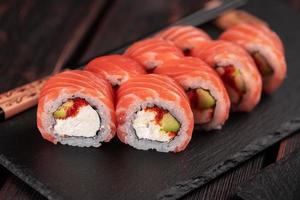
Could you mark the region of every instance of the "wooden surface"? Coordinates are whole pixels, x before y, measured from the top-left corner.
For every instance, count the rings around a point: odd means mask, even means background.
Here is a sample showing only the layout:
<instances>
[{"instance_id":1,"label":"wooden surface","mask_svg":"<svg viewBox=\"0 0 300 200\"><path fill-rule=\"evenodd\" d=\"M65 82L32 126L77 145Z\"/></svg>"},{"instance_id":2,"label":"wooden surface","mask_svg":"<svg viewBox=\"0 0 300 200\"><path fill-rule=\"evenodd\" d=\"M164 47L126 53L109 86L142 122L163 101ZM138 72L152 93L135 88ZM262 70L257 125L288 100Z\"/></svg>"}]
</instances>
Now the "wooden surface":
<instances>
[{"instance_id":1,"label":"wooden surface","mask_svg":"<svg viewBox=\"0 0 300 200\"><path fill-rule=\"evenodd\" d=\"M198 199L205 200L209 199L210 200L229 199L234 197L235 191L238 185L243 182L252 177L257 173L258 173L263 166L265 154L261 154L252 159L251 162L247 162L243 164L235 169L221 176L204 187L198 189L185 196L185 200L194 200Z\"/></svg>"},{"instance_id":2,"label":"wooden surface","mask_svg":"<svg viewBox=\"0 0 300 200\"><path fill-rule=\"evenodd\" d=\"M286 157L262 170L259 174L241 186L238 187L237 194L239 197L245 200L285 200L300 199L300 195L299 191L300 185L300 170L299 172L300 164L300 151L298 150L291 153Z\"/></svg>"},{"instance_id":3,"label":"wooden surface","mask_svg":"<svg viewBox=\"0 0 300 200\"><path fill-rule=\"evenodd\" d=\"M144 1L134 0L129 2L125 0L111 1L98 1L94 0L82 1L53 1L45 2L34 0L20 1L22 0L12 1L7 0L0 3L0 74L5 74L0 81L0 92L33 80L51 73L53 66L60 66L68 63L75 64L85 62L92 57L119 46L153 30L152 28L160 28L161 24L150 20L148 12L155 12L159 15L169 13L165 19L167 23L181 17L184 9L194 8L198 5L196 0L185 3L185 7L180 6L183 1L154 1ZM187 199L230 199L234 197L236 187L255 175L270 162L269 157L275 157L279 160L300 147L300 134L296 134L280 143L278 148L257 156L230 172L216 179L206 186L198 189L185 197ZM0 199L43 199L43 197L6 170L0 166ZM291 5L300 7L299 1L290 0Z\"/></svg>"},{"instance_id":4,"label":"wooden surface","mask_svg":"<svg viewBox=\"0 0 300 200\"><path fill-rule=\"evenodd\" d=\"M13 176L9 176L6 180L4 184L1 188L0 193L0 199L11 200L16 199L29 200L33 199L36 200L40 200L45 199L42 195L35 191L34 191L27 185L23 182L17 178Z\"/></svg>"},{"instance_id":5,"label":"wooden surface","mask_svg":"<svg viewBox=\"0 0 300 200\"><path fill-rule=\"evenodd\" d=\"M68 61L71 55L75 53L80 42L82 42L83 36L88 32L90 27L96 19L99 13L105 5L105 1L101 1L89 0L85 1L75 0L56 0L50 1L28 0L5 0L0 2L0 67L0 72L1 76L0 85L0 92L8 91L7 90L50 74L53 70L55 66L65 65Z\"/></svg>"},{"instance_id":6,"label":"wooden surface","mask_svg":"<svg viewBox=\"0 0 300 200\"><path fill-rule=\"evenodd\" d=\"M198 10L203 6L203 1L195 0L183 0L161 1L120 0L116 0L113 4L110 9L97 27L94 37L92 38L79 62L84 63L94 57L129 43L162 28L171 23L187 15L188 14Z\"/></svg>"}]
</instances>

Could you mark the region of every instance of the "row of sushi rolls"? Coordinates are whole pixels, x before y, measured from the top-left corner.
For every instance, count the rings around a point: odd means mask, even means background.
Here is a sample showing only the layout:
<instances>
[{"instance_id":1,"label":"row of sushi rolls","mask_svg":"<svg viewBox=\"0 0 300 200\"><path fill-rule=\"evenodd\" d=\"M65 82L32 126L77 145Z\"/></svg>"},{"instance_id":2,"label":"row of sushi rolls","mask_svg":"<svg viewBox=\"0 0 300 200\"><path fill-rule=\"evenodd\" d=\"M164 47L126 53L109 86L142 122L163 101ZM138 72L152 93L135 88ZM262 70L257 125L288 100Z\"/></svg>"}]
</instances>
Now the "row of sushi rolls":
<instances>
[{"instance_id":1,"label":"row of sushi rolls","mask_svg":"<svg viewBox=\"0 0 300 200\"><path fill-rule=\"evenodd\" d=\"M179 152L184 150L190 142L195 124L205 131L221 128L229 117L230 112L250 112L258 105L262 93L270 94L275 91L282 83L286 75L286 64L283 45L278 35L267 26L257 23L241 23L229 28L222 33L217 40L213 40L207 33L197 27L189 26L175 26L167 28L152 37L136 42L127 48L124 54L103 56L93 59L81 70L69 70L55 75L46 82L41 91L38 104L37 117L37 125L43 138L51 142L83 147L98 147L104 142L109 142L116 134L120 141L137 149L144 150L153 149L160 152Z\"/></svg>"}]
</instances>

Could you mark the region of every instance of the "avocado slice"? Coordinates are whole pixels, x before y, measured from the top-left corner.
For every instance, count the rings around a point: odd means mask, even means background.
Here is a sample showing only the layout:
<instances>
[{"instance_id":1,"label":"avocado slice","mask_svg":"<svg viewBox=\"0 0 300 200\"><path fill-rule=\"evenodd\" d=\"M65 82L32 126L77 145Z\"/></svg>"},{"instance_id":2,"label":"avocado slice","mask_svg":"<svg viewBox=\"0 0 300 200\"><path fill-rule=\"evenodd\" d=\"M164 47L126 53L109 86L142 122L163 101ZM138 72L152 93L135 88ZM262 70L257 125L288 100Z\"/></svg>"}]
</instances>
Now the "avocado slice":
<instances>
[{"instance_id":1,"label":"avocado slice","mask_svg":"<svg viewBox=\"0 0 300 200\"><path fill-rule=\"evenodd\" d=\"M237 68L233 66L225 66L227 67L223 67L224 71L224 72L221 76L224 83L229 86L233 89L237 91L236 92L240 94L244 94L246 91L246 86L244 81L243 76L240 70L240 69Z\"/></svg>"},{"instance_id":2,"label":"avocado slice","mask_svg":"<svg viewBox=\"0 0 300 200\"><path fill-rule=\"evenodd\" d=\"M196 93L198 98L198 107L201 109L206 109L214 107L216 105L216 101L207 90L203 89L196 89Z\"/></svg>"},{"instance_id":3,"label":"avocado slice","mask_svg":"<svg viewBox=\"0 0 300 200\"><path fill-rule=\"evenodd\" d=\"M169 113L165 113L162 118L160 122L161 127L162 125L162 130L166 132L178 132L180 128L180 123Z\"/></svg>"},{"instance_id":4,"label":"avocado slice","mask_svg":"<svg viewBox=\"0 0 300 200\"><path fill-rule=\"evenodd\" d=\"M235 70L233 74L233 77L232 77L234 81L236 89L241 93L245 93L246 92L246 88L245 83L242 76L241 71L239 69L235 68Z\"/></svg>"},{"instance_id":5,"label":"avocado slice","mask_svg":"<svg viewBox=\"0 0 300 200\"><path fill-rule=\"evenodd\" d=\"M260 52L256 52L252 54L252 58L253 57L258 69L262 75L263 76L269 76L273 74L273 70L264 56L259 53Z\"/></svg>"},{"instance_id":6,"label":"avocado slice","mask_svg":"<svg viewBox=\"0 0 300 200\"><path fill-rule=\"evenodd\" d=\"M74 103L73 100L68 100L68 101L64 103L59 107L58 108L53 114L54 118L57 119L62 119L67 117L67 113L69 109L73 106Z\"/></svg>"}]
</instances>

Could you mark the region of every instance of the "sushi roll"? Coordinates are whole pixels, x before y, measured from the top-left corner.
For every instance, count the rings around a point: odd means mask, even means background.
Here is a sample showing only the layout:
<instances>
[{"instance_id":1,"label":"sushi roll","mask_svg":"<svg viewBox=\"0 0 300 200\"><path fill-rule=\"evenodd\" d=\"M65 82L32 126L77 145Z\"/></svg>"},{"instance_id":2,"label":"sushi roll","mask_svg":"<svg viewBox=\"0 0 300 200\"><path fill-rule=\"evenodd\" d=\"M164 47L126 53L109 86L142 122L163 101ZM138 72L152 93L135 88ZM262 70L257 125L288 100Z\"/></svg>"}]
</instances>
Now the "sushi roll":
<instances>
[{"instance_id":1,"label":"sushi roll","mask_svg":"<svg viewBox=\"0 0 300 200\"><path fill-rule=\"evenodd\" d=\"M172 59L177 59L184 56L181 50L175 46L172 42L170 42L157 38L149 38L151 39L147 39L139 41L133 44L125 51L125 55L126 55L134 59L142 65L148 71L153 69L162 64L166 61Z\"/></svg>"},{"instance_id":2,"label":"sushi roll","mask_svg":"<svg viewBox=\"0 0 300 200\"><path fill-rule=\"evenodd\" d=\"M116 114L118 123L117 132L118 137L122 142L141 150L145 150L154 149L160 152L179 152L185 149L191 139L194 125L194 121L192 111L189 105L188 98L181 87L172 79L163 75L149 74L147 75L139 75L133 78L121 85L117 92Z\"/></svg>"},{"instance_id":3,"label":"sushi roll","mask_svg":"<svg viewBox=\"0 0 300 200\"><path fill-rule=\"evenodd\" d=\"M38 103L37 118L37 124L38 128L41 133L43 138L55 144L58 142L62 144L66 144L74 146L88 147L90 146L97 147L101 145L101 142L107 142L111 140L115 134L115 114L112 96L112 89L110 84L103 79L98 77L91 72L76 70L71 71L67 71L56 75L52 77L46 82L41 91Z\"/></svg>"},{"instance_id":4,"label":"sushi roll","mask_svg":"<svg viewBox=\"0 0 300 200\"><path fill-rule=\"evenodd\" d=\"M198 58L188 57L175 60L171 60L166 62L162 65L154 70L154 73L163 74L168 75L180 84L186 92L189 98L190 104L193 111L195 123L202 125L203 128L207 130L214 129L220 129L227 119L229 115L230 107L230 100L225 87L222 81L216 72L208 65Z\"/></svg>"},{"instance_id":5,"label":"sushi roll","mask_svg":"<svg viewBox=\"0 0 300 200\"><path fill-rule=\"evenodd\" d=\"M220 40L218 41L203 42L200 46L198 46L192 51L192 55L201 59L215 69L223 81L229 95L231 103L231 107L233 111L241 111L248 112L252 110L258 103L261 97L262 83L261 77L257 69L253 60L247 52L241 47L232 43Z\"/></svg>"},{"instance_id":6,"label":"sushi roll","mask_svg":"<svg viewBox=\"0 0 300 200\"><path fill-rule=\"evenodd\" d=\"M90 71L94 73L99 76L103 76L106 80L112 84L112 86L119 86L128 80L132 77L137 75L140 74L144 74L146 73L143 67L138 63L134 60L124 55L106 55L108 56L104 56L96 58L91 61L85 66L85 70Z\"/></svg>"},{"instance_id":7,"label":"sushi roll","mask_svg":"<svg viewBox=\"0 0 300 200\"><path fill-rule=\"evenodd\" d=\"M263 90L267 93L271 93L275 91L282 83L286 75L287 68L284 53L284 48L282 43L278 35L267 27L261 24L251 23L244 23L232 27L225 31L220 37L220 39L232 42L237 44L241 46L247 50L254 60L263 80Z\"/></svg>"},{"instance_id":8,"label":"sushi roll","mask_svg":"<svg viewBox=\"0 0 300 200\"><path fill-rule=\"evenodd\" d=\"M168 41L171 41L178 47L183 51L186 56L189 56L192 49L196 46L200 45L201 42L206 41L210 41L212 40L210 36L204 31L198 28L192 26L184 25L181 26L177 25L179 26L174 26L166 29L158 33L155 37L157 38L161 38Z\"/></svg>"}]
</instances>

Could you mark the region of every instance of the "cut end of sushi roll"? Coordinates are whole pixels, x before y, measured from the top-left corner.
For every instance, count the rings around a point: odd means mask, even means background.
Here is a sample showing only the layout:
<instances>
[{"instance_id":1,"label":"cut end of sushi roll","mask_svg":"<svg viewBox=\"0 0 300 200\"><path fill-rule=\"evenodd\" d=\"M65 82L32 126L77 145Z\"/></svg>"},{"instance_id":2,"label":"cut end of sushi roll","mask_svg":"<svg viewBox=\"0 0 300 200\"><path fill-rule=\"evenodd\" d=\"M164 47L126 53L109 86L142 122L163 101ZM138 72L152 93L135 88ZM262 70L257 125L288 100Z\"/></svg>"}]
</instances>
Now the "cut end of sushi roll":
<instances>
[{"instance_id":1,"label":"cut end of sushi roll","mask_svg":"<svg viewBox=\"0 0 300 200\"><path fill-rule=\"evenodd\" d=\"M263 84L263 91L266 93L271 93L278 89L281 84L286 76L286 71L287 69L284 52L284 47L282 42L278 35L270 29L270 28L259 23L243 23L231 27L223 33L221 34L220 39L232 42L239 45L248 51L249 54L251 55L262 78Z\"/></svg>"},{"instance_id":2,"label":"cut end of sushi roll","mask_svg":"<svg viewBox=\"0 0 300 200\"><path fill-rule=\"evenodd\" d=\"M114 137L116 128L115 125L115 115L112 97L112 88L108 82L92 73L87 71L74 70L60 73L50 78L43 87L39 99L37 113L37 126L43 138L55 144L59 143L73 146L86 147L99 147L102 142L108 142Z\"/></svg>"},{"instance_id":3,"label":"cut end of sushi roll","mask_svg":"<svg viewBox=\"0 0 300 200\"><path fill-rule=\"evenodd\" d=\"M166 110L156 106L153 107L148 107L141 110L137 112L135 117L133 121L133 127L138 138L139 139L146 139L161 142L169 142L177 135L180 128L180 124L176 118Z\"/></svg>"},{"instance_id":4,"label":"cut end of sushi roll","mask_svg":"<svg viewBox=\"0 0 300 200\"><path fill-rule=\"evenodd\" d=\"M261 75L262 75L263 80L264 82L267 78L267 77L271 76L274 72L274 71L270 65L267 60L263 55L258 52L255 52L251 54Z\"/></svg>"},{"instance_id":5,"label":"cut end of sushi roll","mask_svg":"<svg viewBox=\"0 0 300 200\"><path fill-rule=\"evenodd\" d=\"M268 51L256 47L248 51L249 53L253 59L258 70L262 78L264 92L269 94L277 90L282 83L286 75L286 63L283 54L277 50L269 51ZM276 54L279 57L275 58Z\"/></svg>"},{"instance_id":6,"label":"cut end of sushi roll","mask_svg":"<svg viewBox=\"0 0 300 200\"><path fill-rule=\"evenodd\" d=\"M161 152L178 152L183 151L191 140L194 123L193 114L186 95L183 89L172 79L163 75L149 74L138 76L121 85L117 92L116 114L118 123L117 134L120 140L124 143L141 150L148 150L152 149Z\"/></svg>"},{"instance_id":7,"label":"cut end of sushi roll","mask_svg":"<svg viewBox=\"0 0 300 200\"><path fill-rule=\"evenodd\" d=\"M275 75L276 68L270 64L270 63L267 58L263 54L258 51L254 51L251 55L253 59L254 60L258 70L261 75L263 83L264 88L264 92L269 93L271 93L277 89L281 84L285 76L285 71L282 76L278 76L278 71ZM283 67L286 64L282 64Z\"/></svg>"},{"instance_id":8,"label":"cut end of sushi roll","mask_svg":"<svg viewBox=\"0 0 300 200\"><path fill-rule=\"evenodd\" d=\"M209 91L201 88L196 89L192 90L191 90L187 92L190 102L192 108L194 113L195 121L200 124L202 125L208 123L213 119L214 111L216 105L216 101Z\"/></svg>"},{"instance_id":9,"label":"cut end of sushi roll","mask_svg":"<svg viewBox=\"0 0 300 200\"><path fill-rule=\"evenodd\" d=\"M243 97L246 93L246 85L244 80L243 75L241 72L241 70L231 65L229 66L221 66L223 67L218 66L216 69L223 81L226 88L232 104L236 106L241 102Z\"/></svg>"},{"instance_id":10,"label":"cut end of sushi roll","mask_svg":"<svg viewBox=\"0 0 300 200\"><path fill-rule=\"evenodd\" d=\"M76 99L71 99L61 105L53 114L55 120L54 131L55 134L65 137L71 136L80 137L94 137L99 130L100 126L100 119L98 114L95 109L84 100L85 99L75 98Z\"/></svg>"},{"instance_id":11,"label":"cut end of sushi roll","mask_svg":"<svg viewBox=\"0 0 300 200\"><path fill-rule=\"evenodd\" d=\"M231 111L249 112L255 108L259 101L261 96L262 86L262 79L256 66L253 60L247 51L240 46L233 43L221 40L215 40L217 41L203 43L202 45L198 47L192 52L193 56L197 57L204 60L208 64L218 73L223 82L228 94L230 98L231 106Z\"/></svg>"},{"instance_id":12,"label":"cut end of sushi roll","mask_svg":"<svg viewBox=\"0 0 300 200\"><path fill-rule=\"evenodd\" d=\"M118 135L121 141L128 144L133 147L138 149L145 150L153 149L160 152L175 152L182 151L190 140L191 138L190 126L191 126L185 117L182 108L177 108L173 106L159 102L159 104L148 102L144 102L141 106L135 105L135 108L131 107L130 110L135 110L127 114L128 118L125 123L120 122L118 128Z\"/></svg>"},{"instance_id":13,"label":"cut end of sushi roll","mask_svg":"<svg viewBox=\"0 0 300 200\"><path fill-rule=\"evenodd\" d=\"M201 60L197 58L190 57L187 57L180 59L166 62L165 64L155 69L154 73L167 75L173 78L185 91L188 97L190 105L192 109L194 115L194 119L195 123L199 124L205 130L220 129L227 119L229 114L230 104L230 100L225 87L220 77L211 67Z\"/></svg>"},{"instance_id":14,"label":"cut end of sushi roll","mask_svg":"<svg viewBox=\"0 0 300 200\"><path fill-rule=\"evenodd\" d=\"M112 138L111 131L109 126L107 126L109 120L109 116L108 111L101 103L83 95L78 94L73 96L62 96L52 103L52 105L46 105L44 108L45 112L42 116L43 129L40 126L40 130L45 130L46 132L50 133L53 139L49 140L55 143L59 142L63 144L67 144L73 146L90 147L88 146L99 147L101 144L101 142L108 141Z\"/></svg>"}]
</instances>

